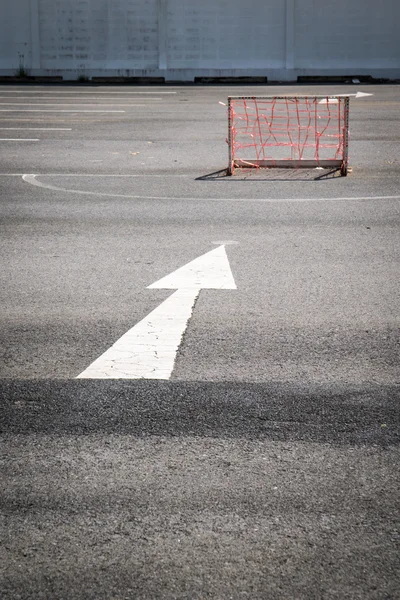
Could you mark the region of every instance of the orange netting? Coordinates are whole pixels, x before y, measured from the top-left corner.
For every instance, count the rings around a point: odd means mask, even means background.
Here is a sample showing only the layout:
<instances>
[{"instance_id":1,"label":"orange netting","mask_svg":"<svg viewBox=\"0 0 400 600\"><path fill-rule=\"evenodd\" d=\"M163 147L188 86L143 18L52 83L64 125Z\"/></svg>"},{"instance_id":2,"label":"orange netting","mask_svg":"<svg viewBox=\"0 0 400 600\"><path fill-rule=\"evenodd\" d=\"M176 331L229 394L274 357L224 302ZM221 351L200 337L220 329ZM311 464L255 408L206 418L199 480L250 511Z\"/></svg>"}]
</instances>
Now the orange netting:
<instances>
[{"instance_id":1,"label":"orange netting","mask_svg":"<svg viewBox=\"0 0 400 600\"><path fill-rule=\"evenodd\" d=\"M313 97L232 97L228 99L230 172L236 167L329 166L340 166L344 168L347 162L348 97Z\"/></svg>"}]
</instances>

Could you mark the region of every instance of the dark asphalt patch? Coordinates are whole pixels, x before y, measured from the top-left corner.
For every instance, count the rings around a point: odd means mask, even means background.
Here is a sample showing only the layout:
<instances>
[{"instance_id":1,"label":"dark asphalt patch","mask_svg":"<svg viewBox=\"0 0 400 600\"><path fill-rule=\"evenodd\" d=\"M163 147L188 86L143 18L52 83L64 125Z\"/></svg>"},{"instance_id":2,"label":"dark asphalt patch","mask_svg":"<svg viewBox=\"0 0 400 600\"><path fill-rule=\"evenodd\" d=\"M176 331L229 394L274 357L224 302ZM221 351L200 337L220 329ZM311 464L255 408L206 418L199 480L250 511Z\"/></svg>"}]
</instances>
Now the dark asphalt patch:
<instances>
[{"instance_id":1,"label":"dark asphalt patch","mask_svg":"<svg viewBox=\"0 0 400 600\"><path fill-rule=\"evenodd\" d=\"M366 384L362 386L343 385L333 386L311 385L297 386L293 384L273 383L264 384L183 382L158 381L77 380L3 380L0 387L1 416L0 421L2 433L42 433L83 435L97 433L143 436L185 436L284 440L342 444L391 445L400 443L399 418L400 386Z\"/></svg>"}]
</instances>

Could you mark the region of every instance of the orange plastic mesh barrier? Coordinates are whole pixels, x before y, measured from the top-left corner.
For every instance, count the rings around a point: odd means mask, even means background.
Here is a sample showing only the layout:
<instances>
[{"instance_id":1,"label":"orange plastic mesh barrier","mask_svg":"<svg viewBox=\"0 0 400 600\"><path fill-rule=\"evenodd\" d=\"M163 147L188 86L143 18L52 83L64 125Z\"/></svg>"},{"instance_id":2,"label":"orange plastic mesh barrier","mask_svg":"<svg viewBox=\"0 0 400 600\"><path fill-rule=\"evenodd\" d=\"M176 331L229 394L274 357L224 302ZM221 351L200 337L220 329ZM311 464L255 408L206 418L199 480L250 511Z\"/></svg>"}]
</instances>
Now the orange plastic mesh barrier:
<instances>
[{"instance_id":1,"label":"orange plastic mesh barrier","mask_svg":"<svg viewBox=\"0 0 400 600\"><path fill-rule=\"evenodd\" d=\"M340 168L342 176L347 174L348 152L348 130L349 96L304 96L302 97L228 97L228 106L229 136L228 134L229 158L228 174L233 174L235 168L286 167L309 167Z\"/></svg>"}]
</instances>

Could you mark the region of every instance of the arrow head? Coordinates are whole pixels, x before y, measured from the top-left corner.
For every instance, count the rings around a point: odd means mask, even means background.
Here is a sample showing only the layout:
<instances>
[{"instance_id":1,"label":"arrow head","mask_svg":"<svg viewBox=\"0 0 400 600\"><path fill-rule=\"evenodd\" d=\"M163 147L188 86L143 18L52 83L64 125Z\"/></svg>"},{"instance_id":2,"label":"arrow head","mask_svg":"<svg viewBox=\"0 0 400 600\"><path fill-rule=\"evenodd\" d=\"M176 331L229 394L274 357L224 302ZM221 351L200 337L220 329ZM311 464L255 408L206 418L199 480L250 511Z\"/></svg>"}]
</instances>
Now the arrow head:
<instances>
[{"instance_id":1,"label":"arrow head","mask_svg":"<svg viewBox=\"0 0 400 600\"><path fill-rule=\"evenodd\" d=\"M372 93L358 92L355 94L339 94L335 96L337 97L330 97L324 98L319 101L319 104L331 104L338 103L338 97L343 97L350 96L356 98L361 98L370 96L374 96L373 95Z\"/></svg>"},{"instance_id":2,"label":"arrow head","mask_svg":"<svg viewBox=\"0 0 400 600\"><path fill-rule=\"evenodd\" d=\"M229 264L224 245L221 245L215 249L197 258L170 274L148 286L148 289L197 289L237 289Z\"/></svg>"},{"instance_id":3,"label":"arrow head","mask_svg":"<svg viewBox=\"0 0 400 600\"><path fill-rule=\"evenodd\" d=\"M355 98L367 97L368 96L373 96L373 94L371 93L357 92L355 96Z\"/></svg>"}]
</instances>

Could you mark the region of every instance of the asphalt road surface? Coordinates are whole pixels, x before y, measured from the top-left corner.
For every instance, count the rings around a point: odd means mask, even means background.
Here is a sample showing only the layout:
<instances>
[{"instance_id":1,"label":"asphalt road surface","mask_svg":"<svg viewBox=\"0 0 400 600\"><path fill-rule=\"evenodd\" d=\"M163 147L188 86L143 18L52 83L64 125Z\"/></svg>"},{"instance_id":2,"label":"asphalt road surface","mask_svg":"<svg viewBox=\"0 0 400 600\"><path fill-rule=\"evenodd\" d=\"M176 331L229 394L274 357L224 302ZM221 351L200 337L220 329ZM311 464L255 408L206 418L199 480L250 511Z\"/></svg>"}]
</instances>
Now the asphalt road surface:
<instances>
[{"instance_id":1,"label":"asphalt road surface","mask_svg":"<svg viewBox=\"0 0 400 600\"><path fill-rule=\"evenodd\" d=\"M353 86L209 86L6 86L0 88L1 349L0 372L2 471L0 573L1 598L8 599L311 599L395 600L399 596L399 362L400 89L397 85ZM350 173L348 178L313 170L269 170L226 177L227 143L226 97L232 95L354 94L359 90L374 95L350 101ZM124 377L106 376L116 368Z\"/></svg>"}]
</instances>

